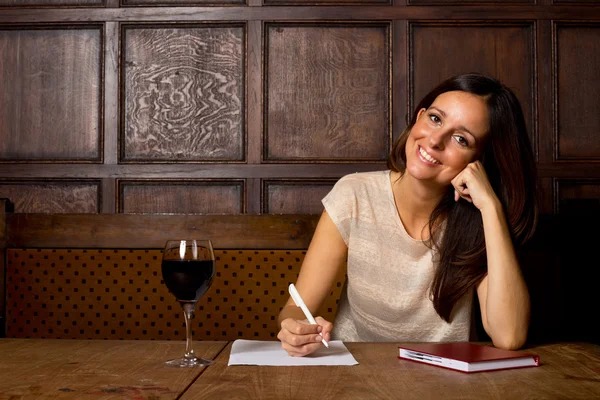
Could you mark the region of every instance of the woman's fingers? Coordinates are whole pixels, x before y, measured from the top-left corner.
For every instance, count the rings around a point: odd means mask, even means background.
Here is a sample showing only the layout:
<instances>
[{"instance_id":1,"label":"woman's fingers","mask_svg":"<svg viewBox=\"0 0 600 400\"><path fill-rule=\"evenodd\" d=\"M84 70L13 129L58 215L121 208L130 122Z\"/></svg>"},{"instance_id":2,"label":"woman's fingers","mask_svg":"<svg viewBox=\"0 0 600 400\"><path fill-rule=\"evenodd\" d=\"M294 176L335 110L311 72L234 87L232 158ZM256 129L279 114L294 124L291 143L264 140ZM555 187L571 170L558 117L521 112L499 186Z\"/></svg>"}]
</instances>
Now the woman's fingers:
<instances>
[{"instance_id":1,"label":"woman's fingers","mask_svg":"<svg viewBox=\"0 0 600 400\"><path fill-rule=\"evenodd\" d=\"M484 205L493 204L493 201L497 198L489 181L484 168L480 161L476 161L467 165L451 182L455 190L454 195L455 202L462 198L469 202L474 204L480 210Z\"/></svg>"},{"instance_id":2,"label":"woman's fingers","mask_svg":"<svg viewBox=\"0 0 600 400\"><path fill-rule=\"evenodd\" d=\"M322 345L322 339L328 340L330 337L330 333L333 326L331 322L327 321L320 317L317 317L318 326L310 324L306 321L300 321L289 318L281 322L281 329L276 337L281 341L283 349L293 356L305 356L319 349Z\"/></svg>"}]
</instances>

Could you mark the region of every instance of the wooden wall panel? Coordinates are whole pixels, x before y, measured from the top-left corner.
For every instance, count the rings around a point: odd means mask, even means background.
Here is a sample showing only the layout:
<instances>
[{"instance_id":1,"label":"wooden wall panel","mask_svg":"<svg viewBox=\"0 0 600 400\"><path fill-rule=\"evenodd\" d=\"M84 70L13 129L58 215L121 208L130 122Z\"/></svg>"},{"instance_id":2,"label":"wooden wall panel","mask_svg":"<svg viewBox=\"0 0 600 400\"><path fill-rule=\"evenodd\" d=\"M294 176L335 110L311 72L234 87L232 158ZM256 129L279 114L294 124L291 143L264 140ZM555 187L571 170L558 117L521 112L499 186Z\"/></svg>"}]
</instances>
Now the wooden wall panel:
<instances>
[{"instance_id":1,"label":"wooden wall panel","mask_svg":"<svg viewBox=\"0 0 600 400\"><path fill-rule=\"evenodd\" d=\"M305 25L268 24L265 28L266 86L266 132L264 158L268 161L314 161L385 160L389 151L391 138L390 129L390 61L389 24Z\"/></svg>"},{"instance_id":2,"label":"wooden wall panel","mask_svg":"<svg viewBox=\"0 0 600 400\"><path fill-rule=\"evenodd\" d=\"M556 211L560 214L588 216L600 216L600 179L581 180L559 179L555 181L556 199Z\"/></svg>"},{"instance_id":3,"label":"wooden wall panel","mask_svg":"<svg viewBox=\"0 0 600 400\"><path fill-rule=\"evenodd\" d=\"M74 181L62 180L46 181L24 180L18 181L14 180L0 180L0 197L9 198L14 205L14 212L23 213L99 213L101 204L101 190L99 181Z\"/></svg>"},{"instance_id":4,"label":"wooden wall panel","mask_svg":"<svg viewBox=\"0 0 600 400\"><path fill-rule=\"evenodd\" d=\"M0 8L5 6L12 7L37 6L47 7L48 6L95 6L102 5L105 0L0 0Z\"/></svg>"},{"instance_id":5,"label":"wooden wall panel","mask_svg":"<svg viewBox=\"0 0 600 400\"><path fill-rule=\"evenodd\" d=\"M499 79L514 91L522 105L532 143L535 149L535 125L536 105L534 87L534 68L535 58L533 34L534 30L532 23L469 23L456 21L444 23L424 23L418 22L410 24L410 39L411 52L410 56L412 89L409 105L411 115L416 104L434 87L443 80L460 73L477 72L488 74Z\"/></svg>"},{"instance_id":6,"label":"wooden wall panel","mask_svg":"<svg viewBox=\"0 0 600 400\"><path fill-rule=\"evenodd\" d=\"M335 180L272 180L265 180L263 183L263 190L262 213L273 214L320 214L324 208L321 201L329 192L335 183Z\"/></svg>"},{"instance_id":7,"label":"wooden wall panel","mask_svg":"<svg viewBox=\"0 0 600 400\"><path fill-rule=\"evenodd\" d=\"M205 25L184 26L171 25L146 27L124 26L123 31L123 44L122 57L124 101L123 108L122 160L127 162L136 161L239 161L244 159L245 91L244 69L245 30L243 25Z\"/></svg>"},{"instance_id":8,"label":"wooden wall panel","mask_svg":"<svg viewBox=\"0 0 600 400\"><path fill-rule=\"evenodd\" d=\"M479 71L496 76L513 88L523 105L539 167L541 204L543 212L565 211L554 182L586 182L600 180L600 142L594 128L600 124L594 105L600 97L599 52L600 2L593 0L19 0L0 0L0 180L53 182L62 180L101 182L98 213L120 213L118 181L182 182L204 180L243 181L243 211L236 198L225 206L233 212L319 212L321 189L347 173L384 169L391 142L405 128L405 118L420 97L443 79L460 72ZM586 201L596 198L595 190L572 192ZM159 210L149 201L146 210Z\"/></svg>"},{"instance_id":9,"label":"wooden wall panel","mask_svg":"<svg viewBox=\"0 0 600 400\"><path fill-rule=\"evenodd\" d=\"M537 0L407 0L408 5L439 5L443 6L462 5L493 4L499 6L499 7L508 5L523 4L534 4Z\"/></svg>"},{"instance_id":10,"label":"wooden wall panel","mask_svg":"<svg viewBox=\"0 0 600 400\"><path fill-rule=\"evenodd\" d=\"M560 160L575 159L600 161L600 141L599 137L600 117L599 109L600 99L600 23L585 25L578 25L558 23L555 25L556 63L556 87L557 123L556 158Z\"/></svg>"},{"instance_id":11,"label":"wooden wall panel","mask_svg":"<svg viewBox=\"0 0 600 400\"><path fill-rule=\"evenodd\" d=\"M597 5L598 4L598 0L552 0L553 3L558 4L566 3L567 4L593 4Z\"/></svg>"},{"instance_id":12,"label":"wooden wall panel","mask_svg":"<svg viewBox=\"0 0 600 400\"><path fill-rule=\"evenodd\" d=\"M55 161L101 161L102 150L100 145L102 136L101 119L102 78L101 80L103 42L99 26L83 26L78 29L66 28L13 26L0 28L0 74L2 85L0 92L0 162Z\"/></svg>"},{"instance_id":13,"label":"wooden wall panel","mask_svg":"<svg viewBox=\"0 0 600 400\"><path fill-rule=\"evenodd\" d=\"M124 180L119 182L119 213L180 214L238 214L245 213L245 186L243 180L198 180L176 181L172 180L156 181L130 181Z\"/></svg>"},{"instance_id":14,"label":"wooden wall panel","mask_svg":"<svg viewBox=\"0 0 600 400\"><path fill-rule=\"evenodd\" d=\"M339 5L337 6L352 5L391 5L393 0L263 0L263 5L288 5L292 6L297 5L328 5L332 6Z\"/></svg>"},{"instance_id":15,"label":"wooden wall panel","mask_svg":"<svg viewBox=\"0 0 600 400\"><path fill-rule=\"evenodd\" d=\"M241 5L246 3L246 0L120 0L124 6L199 6L208 5L231 4L239 4Z\"/></svg>"}]
</instances>

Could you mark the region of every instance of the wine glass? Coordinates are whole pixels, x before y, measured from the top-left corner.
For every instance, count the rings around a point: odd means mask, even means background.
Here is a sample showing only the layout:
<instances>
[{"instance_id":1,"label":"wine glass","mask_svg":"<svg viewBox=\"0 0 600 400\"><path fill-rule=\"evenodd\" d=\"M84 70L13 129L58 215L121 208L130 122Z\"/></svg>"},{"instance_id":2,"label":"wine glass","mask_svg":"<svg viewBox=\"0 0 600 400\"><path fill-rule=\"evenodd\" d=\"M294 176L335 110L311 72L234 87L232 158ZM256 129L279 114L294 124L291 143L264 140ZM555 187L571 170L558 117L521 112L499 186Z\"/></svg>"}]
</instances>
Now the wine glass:
<instances>
[{"instance_id":1,"label":"wine glass","mask_svg":"<svg viewBox=\"0 0 600 400\"><path fill-rule=\"evenodd\" d=\"M168 289L176 298L183 308L186 330L186 350L183 357L165 362L167 366L187 367L205 366L212 365L214 361L196 357L192 348L191 320L194 316L194 311L198 300L208 289L212 284L215 271L215 258L211 240L195 240L168 240L163 251L162 264L162 275L164 282Z\"/></svg>"}]
</instances>

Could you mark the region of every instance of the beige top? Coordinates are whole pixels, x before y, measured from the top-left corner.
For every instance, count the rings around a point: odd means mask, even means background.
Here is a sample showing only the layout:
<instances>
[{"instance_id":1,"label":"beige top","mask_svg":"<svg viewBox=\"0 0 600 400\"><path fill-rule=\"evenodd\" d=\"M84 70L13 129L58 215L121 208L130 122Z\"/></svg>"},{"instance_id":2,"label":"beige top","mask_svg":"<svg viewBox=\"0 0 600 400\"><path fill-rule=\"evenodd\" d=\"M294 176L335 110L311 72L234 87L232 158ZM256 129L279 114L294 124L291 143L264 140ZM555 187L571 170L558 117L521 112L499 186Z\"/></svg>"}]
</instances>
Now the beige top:
<instances>
[{"instance_id":1,"label":"beige top","mask_svg":"<svg viewBox=\"0 0 600 400\"><path fill-rule=\"evenodd\" d=\"M389 170L347 175L339 180L323 201L326 210L340 232L348 248L347 279L334 324L333 338L346 341L384 341L405 342L418 341L431 342L468 341L470 332L473 290L469 291L455 306L450 323L445 322L436 312L429 296L429 290L434 274L433 252L424 243L409 236L401 221L395 204Z\"/></svg>"}]
</instances>

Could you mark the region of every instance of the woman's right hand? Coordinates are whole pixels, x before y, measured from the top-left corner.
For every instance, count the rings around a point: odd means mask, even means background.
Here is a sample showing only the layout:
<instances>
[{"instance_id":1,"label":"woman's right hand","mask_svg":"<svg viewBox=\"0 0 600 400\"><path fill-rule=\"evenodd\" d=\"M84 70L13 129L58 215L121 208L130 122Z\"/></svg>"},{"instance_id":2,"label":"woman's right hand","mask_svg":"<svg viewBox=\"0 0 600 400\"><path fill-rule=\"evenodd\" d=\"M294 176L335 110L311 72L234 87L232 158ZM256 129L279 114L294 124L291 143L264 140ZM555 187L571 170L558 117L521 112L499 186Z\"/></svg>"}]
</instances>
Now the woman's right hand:
<instances>
[{"instance_id":1,"label":"woman's right hand","mask_svg":"<svg viewBox=\"0 0 600 400\"><path fill-rule=\"evenodd\" d=\"M328 342L331 338L331 334L333 327L332 323L320 317L315 317L317 325L310 324L307 320L298 320L291 318L287 318L281 322L281 329L276 337L282 342L282 348L287 351L290 356L305 356L314 352L322 346L323 346L322 339Z\"/></svg>"}]
</instances>

